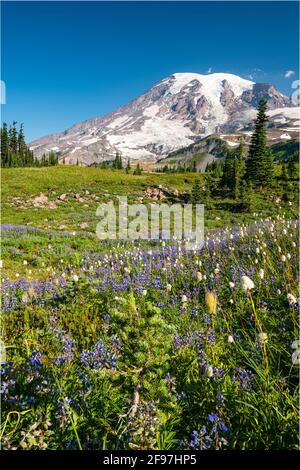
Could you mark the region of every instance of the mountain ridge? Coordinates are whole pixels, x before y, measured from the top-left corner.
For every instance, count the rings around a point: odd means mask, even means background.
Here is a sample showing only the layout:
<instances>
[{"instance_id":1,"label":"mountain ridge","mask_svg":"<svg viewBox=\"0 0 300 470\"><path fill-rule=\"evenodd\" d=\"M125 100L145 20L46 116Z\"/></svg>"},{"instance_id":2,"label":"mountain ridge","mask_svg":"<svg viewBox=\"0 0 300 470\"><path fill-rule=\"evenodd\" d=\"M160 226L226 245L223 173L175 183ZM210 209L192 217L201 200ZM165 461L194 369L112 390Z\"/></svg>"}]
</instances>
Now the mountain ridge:
<instances>
[{"instance_id":1,"label":"mountain ridge","mask_svg":"<svg viewBox=\"0 0 300 470\"><path fill-rule=\"evenodd\" d=\"M44 153L55 152L59 154L59 158L67 163L78 163L86 165L112 159L118 150L125 159L138 160L157 160L166 156L171 152L197 141L211 134L231 132L251 126L256 114L257 103L261 97L266 98L268 110L287 109L292 106L291 99L285 96L272 84L256 83L233 74L221 73L203 75L192 73L175 73L157 83L143 94L117 109L103 116L85 120L72 126L64 131L46 136L31 142L30 147L38 158ZM278 127L276 122L272 124Z\"/></svg>"}]
</instances>

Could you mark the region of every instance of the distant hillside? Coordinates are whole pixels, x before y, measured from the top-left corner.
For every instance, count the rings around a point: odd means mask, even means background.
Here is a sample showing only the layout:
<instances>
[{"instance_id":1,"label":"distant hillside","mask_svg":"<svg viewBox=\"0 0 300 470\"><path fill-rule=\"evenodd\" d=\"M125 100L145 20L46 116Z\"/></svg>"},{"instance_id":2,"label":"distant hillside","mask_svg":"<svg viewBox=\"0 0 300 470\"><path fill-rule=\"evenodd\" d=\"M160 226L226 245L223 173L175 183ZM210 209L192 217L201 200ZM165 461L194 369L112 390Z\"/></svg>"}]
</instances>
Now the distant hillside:
<instances>
[{"instance_id":1,"label":"distant hillside","mask_svg":"<svg viewBox=\"0 0 300 470\"><path fill-rule=\"evenodd\" d=\"M204 171L208 163L210 163L219 158L224 158L230 149L230 147L226 142L216 135L211 135L198 142L182 148L176 151L171 153L165 158L158 161L157 167L161 168L165 166L174 167L180 166L195 167L199 171Z\"/></svg>"},{"instance_id":2,"label":"distant hillside","mask_svg":"<svg viewBox=\"0 0 300 470\"><path fill-rule=\"evenodd\" d=\"M171 153L165 159L160 159L157 163L157 168L160 169L166 166L170 168L174 167L183 166L190 168L194 168L198 171L205 171L207 164L225 157L227 153L238 147L239 142L243 142L244 147L248 149L251 139L251 135L243 133L237 134L219 136L215 135L208 136L202 140ZM269 142L275 161L287 161L292 160L296 162L299 160L299 141L294 139L292 140L277 142L273 144ZM269 139L275 140L273 131Z\"/></svg>"},{"instance_id":3,"label":"distant hillside","mask_svg":"<svg viewBox=\"0 0 300 470\"><path fill-rule=\"evenodd\" d=\"M298 162L299 160L299 141L293 140L286 142L280 142L275 144L271 146L272 152L276 161L288 161L293 160L291 161Z\"/></svg>"}]
</instances>

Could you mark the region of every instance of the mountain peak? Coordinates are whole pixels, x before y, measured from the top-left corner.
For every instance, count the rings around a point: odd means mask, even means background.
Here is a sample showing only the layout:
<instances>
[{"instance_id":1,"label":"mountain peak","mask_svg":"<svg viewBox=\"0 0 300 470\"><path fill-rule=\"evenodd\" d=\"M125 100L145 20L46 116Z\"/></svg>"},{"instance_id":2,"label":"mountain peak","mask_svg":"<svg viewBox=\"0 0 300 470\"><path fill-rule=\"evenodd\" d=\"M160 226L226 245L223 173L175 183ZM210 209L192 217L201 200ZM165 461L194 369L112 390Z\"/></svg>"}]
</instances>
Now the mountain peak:
<instances>
[{"instance_id":1,"label":"mountain peak","mask_svg":"<svg viewBox=\"0 0 300 470\"><path fill-rule=\"evenodd\" d=\"M250 125L255 117L257 104L261 97L265 98L270 109L289 107L291 102L271 84L259 84L229 73L215 73L203 75L196 73L174 73L159 82L142 95L124 106L105 116L81 122L61 133L48 136L31 143L31 147L37 156L54 151L59 153L60 158L69 163L91 164L114 158L115 152L119 151L124 159L149 160L156 160L179 148L186 146L210 134L231 132Z\"/></svg>"}]
</instances>

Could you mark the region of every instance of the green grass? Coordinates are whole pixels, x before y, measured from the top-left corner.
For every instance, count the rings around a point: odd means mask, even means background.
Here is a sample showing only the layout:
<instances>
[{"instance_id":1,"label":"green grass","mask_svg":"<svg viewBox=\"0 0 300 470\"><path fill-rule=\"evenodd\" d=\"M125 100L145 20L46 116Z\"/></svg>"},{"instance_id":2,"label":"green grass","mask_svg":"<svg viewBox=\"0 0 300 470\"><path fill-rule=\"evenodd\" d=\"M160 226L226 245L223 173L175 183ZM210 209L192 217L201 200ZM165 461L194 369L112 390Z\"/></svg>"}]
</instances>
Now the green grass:
<instances>
[{"instance_id":1,"label":"green grass","mask_svg":"<svg viewBox=\"0 0 300 470\"><path fill-rule=\"evenodd\" d=\"M52 268L48 271L43 268L43 262L45 266L57 265L65 253L80 253L107 250L107 245L97 239L95 233L97 223L96 210L100 202L107 202L111 199L115 200L117 195L127 195L130 202L134 202L147 188L163 185L186 194L190 192L195 178L204 178L201 174L188 173L184 174L163 174L147 173L137 176L118 170L90 168L60 165L55 167L2 169L2 223L26 225L41 228L45 232L23 236L20 240L3 232L2 258L5 266L5 274L14 280L16 273L29 279L49 277L52 273ZM297 180L292 181L294 197L292 207L287 202L273 203L271 197L281 196L284 191L284 185L277 178L273 191L254 194L252 210L248 213L237 212L239 201L221 196L212 197L205 207L205 228L215 229L242 223L251 223L260 218L273 217L278 214L293 218L297 217ZM28 200L40 195L40 193L48 194L50 200L57 202L57 209L35 208L28 204ZM63 193L67 194L67 201L58 203L57 198ZM84 202L79 202L73 197L77 192L84 198ZM30 267L24 266L22 262L34 259ZM48 248L48 244L52 244L52 255L49 260ZM65 232L77 234L66 239ZM87 228L79 228L82 223L88 224ZM17 205L15 198L20 199ZM65 227L60 231L60 225Z\"/></svg>"}]
</instances>

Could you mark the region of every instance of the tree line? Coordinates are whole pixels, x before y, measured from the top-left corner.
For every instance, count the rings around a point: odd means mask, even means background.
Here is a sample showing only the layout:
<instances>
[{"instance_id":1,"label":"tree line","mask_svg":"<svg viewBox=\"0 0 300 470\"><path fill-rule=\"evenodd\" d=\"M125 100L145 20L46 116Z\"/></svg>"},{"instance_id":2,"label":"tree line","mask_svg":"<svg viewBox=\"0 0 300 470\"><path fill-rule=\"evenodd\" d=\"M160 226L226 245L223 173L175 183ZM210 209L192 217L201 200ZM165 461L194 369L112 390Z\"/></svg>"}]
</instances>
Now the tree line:
<instances>
[{"instance_id":1,"label":"tree line","mask_svg":"<svg viewBox=\"0 0 300 470\"><path fill-rule=\"evenodd\" d=\"M17 130L17 123L15 120L9 128L6 122L4 122L0 130L0 137L1 147L0 151L1 159L1 167L37 167L54 165L58 164L58 157L53 151L48 154L44 154L39 160L35 157L32 150L26 145L23 123Z\"/></svg>"}]
</instances>

